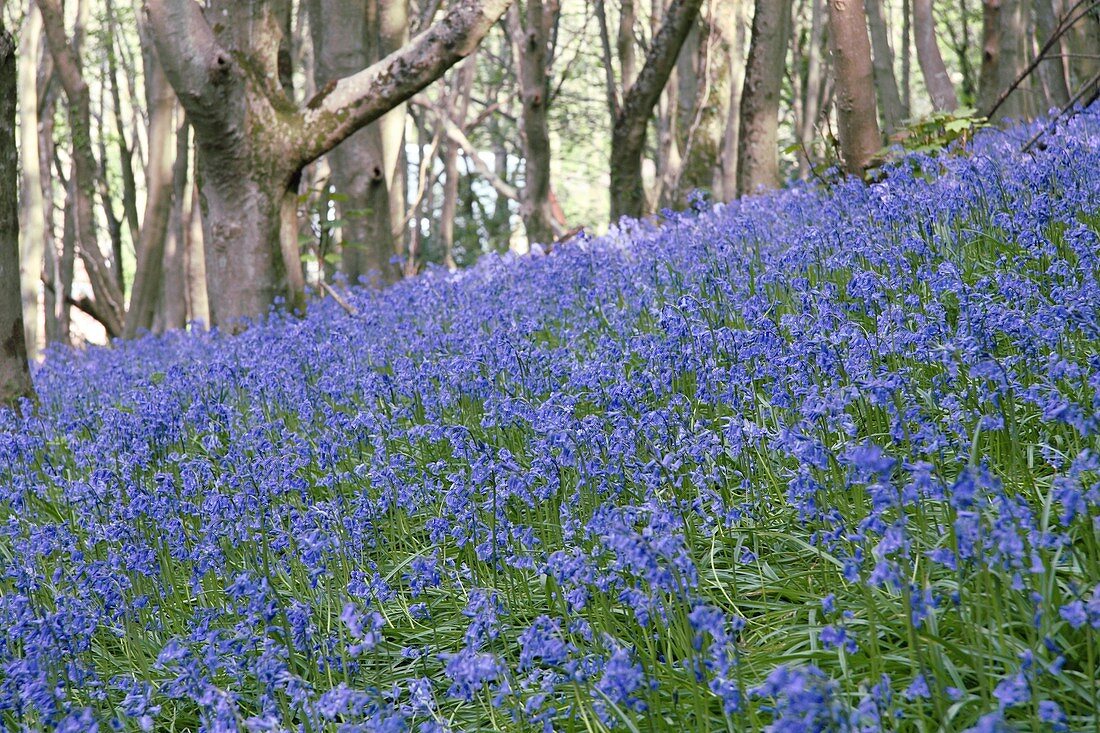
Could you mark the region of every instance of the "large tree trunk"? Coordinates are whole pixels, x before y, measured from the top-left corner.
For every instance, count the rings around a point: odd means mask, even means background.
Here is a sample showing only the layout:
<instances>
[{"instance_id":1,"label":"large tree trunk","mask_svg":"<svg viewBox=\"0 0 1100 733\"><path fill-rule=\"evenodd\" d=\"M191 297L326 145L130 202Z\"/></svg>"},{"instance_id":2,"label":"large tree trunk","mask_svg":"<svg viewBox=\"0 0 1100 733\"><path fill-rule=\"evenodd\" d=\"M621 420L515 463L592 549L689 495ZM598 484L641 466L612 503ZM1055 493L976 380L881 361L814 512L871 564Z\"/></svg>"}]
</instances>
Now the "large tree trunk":
<instances>
[{"instance_id":1,"label":"large tree trunk","mask_svg":"<svg viewBox=\"0 0 1100 733\"><path fill-rule=\"evenodd\" d=\"M88 276L96 301L97 318L102 322L109 336L116 336L122 333L124 310L123 296L116 273L112 271L100 248L94 217L94 205L98 168L95 158L91 133L91 114L89 89L83 77L78 49L69 43L65 33L64 19L59 0L38 0L48 44L56 66L58 77L68 100L75 182L74 191L76 245Z\"/></svg>"},{"instance_id":2,"label":"large tree trunk","mask_svg":"<svg viewBox=\"0 0 1100 733\"><path fill-rule=\"evenodd\" d=\"M882 9L882 0L863 0L867 14L873 53L874 80L883 124L883 131L887 136L894 135L905 115L893 68L893 55L890 47L888 31Z\"/></svg>"},{"instance_id":3,"label":"large tree trunk","mask_svg":"<svg viewBox=\"0 0 1100 733\"><path fill-rule=\"evenodd\" d=\"M982 47L982 57L979 75L978 106L981 111L989 110L995 102L999 94L1001 31L1001 0L983 0Z\"/></svg>"},{"instance_id":4,"label":"large tree trunk","mask_svg":"<svg viewBox=\"0 0 1100 733\"><path fill-rule=\"evenodd\" d=\"M243 320L263 317L279 297L287 297L292 308L302 307L304 282L298 256L297 227L285 224L295 205L301 169L415 94L471 52L507 8L508 0L462 0L450 6L447 16L397 52L368 67L329 84L302 109L287 97L279 76L280 23L272 3L211 0L206 11L219 22L209 26L202 8L191 0L146 0L146 9L162 64L193 126L198 152L211 318L218 325L237 329Z\"/></svg>"},{"instance_id":5,"label":"large tree trunk","mask_svg":"<svg viewBox=\"0 0 1100 733\"><path fill-rule=\"evenodd\" d=\"M1014 84L1025 68L1027 63L1026 49L1027 39L1025 12L1023 0L1001 0L999 37L1000 41L998 69L995 98ZM1012 91L993 115L997 120L1005 118L1016 120L1029 118L1031 114L1030 85L1026 81Z\"/></svg>"},{"instance_id":6,"label":"large tree trunk","mask_svg":"<svg viewBox=\"0 0 1100 733\"><path fill-rule=\"evenodd\" d=\"M136 251L136 268L124 332L125 338L132 338L142 331L152 330L157 307L157 302L162 286L165 245L173 202L173 173L176 144L175 137L175 119L176 99L153 49L149 49L146 70L146 93L149 109L148 158L146 173L147 197L145 210Z\"/></svg>"},{"instance_id":7,"label":"large tree trunk","mask_svg":"<svg viewBox=\"0 0 1100 733\"><path fill-rule=\"evenodd\" d=\"M641 217L644 213L646 204L642 172L642 157L649 118L673 69L681 47L698 14L702 0L672 0L659 30L653 38L643 66L635 82L625 94L612 131L612 149L610 161L611 179L611 219L616 220L623 216Z\"/></svg>"},{"instance_id":8,"label":"large tree trunk","mask_svg":"<svg viewBox=\"0 0 1100 733\"><path fill-rule=\"evenodd\" d=\"M37 77L42 31L41 16L33 5L22 27L19 52L22 62L19 68L18 88L22 92L19 96L20 140L22 153L20 266L25 340L29 354L32 359L37 355L39 336L38 326L40 314L39 291L42 278L47 237L45 208L46 204L42 188L43 178L40 166Z\"/></svg>"},{"instance_id":9,"label":"large tree trunk","mask_svg":"<svg viewBox=\"0 0 1100 733\"><path fill-rule=\"evenodd\" d=\"M1095 9L1074 24L1068 36L1068 42L1073 54L1073 59L1069 66L1072 88L1076 89L1090 81L1100 68L1100 20ZM1073 4L1066 0L1067 5Z\"/></svg>"},{"instance_id":10,"label":"large tree trunk","mask_svg":"<svg viewBox=\"0 0 1100 733\"><path fill-rule=\"evenodd\" d=\"M5 28L0 13L0 405L17 406L19 398L33 397L25 339L20 283L18 182L18 164L16 138L17 92L18 88L17 47L14 39Z\"/></svg>"},{"instance_id":11,"label":"large tree trunk","mask_svg":"<svg viewBox=\"0 0 1100 733\"><path fill-rule=\"evenodd\" d=\"M400 106L349 138L328 155L332 182L338 194L347 199L340 203L344 246L341 255L341 269L351 283L372 275L377 285L396 281L401 271L390 262L400 249L394 230L395 217L403 217L404 191L398 179L403 142L405 113L404 106ZM320 89L371 64L400 47L407 36L407 5L401 0L365 4L349 0L310 0L310 24L315 56L315 83Z\"/></svg>"},{"instance_id":12,"label":"large tree trunk","mask_svg":"<svg viewBox=\"0 0 1100 733\"><path fill-rule=\"evenodd\" d=\"M192 167L191 186L184 203L186 288L189 321L203 324L208 327L211 323L209 307L202 220L199 197L199 187L196 179L197 165Z\"/></svg>"},{"instance_id":13,"label":"large tree trunk","mask_svg":"<svg viewBox=\"0 0 1100 733\"><path fill-rule=\"evenodd\" d=\"M781 88L791 22L791 0L756 0L752 26L752 33L741 102L738 165L738 191L740 195L753 193L759 188L775 188L780 184L778 166L778 122Z\"/></svg>"},{"instance_id":14,"label":"large tree trunk","mask_svg":"<svg viewBox=\"0 0 1100 733\"><path fill-rule=\"evenodd\" d=\"M560 9L556 0L527 0L525 17L521 21L518 5L509 10L509 32L517 49L518 71L522 104L522 123L524 150L524 185L522 193L521 211L529 244L539 243L550 244L554 236L550 203L551 179L550 163L551 157L548 121L549 90L548 63L550 39Z\"/></svg>"},{"instance_id":15,"label":"large tree trunk","mask_svg":"<svg viewBox=\"0 0 1100 733\"><path fill-rule=\"evenodd\" d=\"M932 0L913 0L913 24L918 61L934 107L937 111L953 111L959 106L954 86L949 76L936 39L935 23L933 15Z\"/></svg>"},{"instance_id":16,"label":"large tree trunk","mask_svg":"<svg viewBox=\"0 0 1100 733\"><path fill-rule=\"evenodd\" d=\"M853 175L862 175L874 155L882 144L876 117L871 54L865 15L861 4L850 0L829 0L830 40L833 54L836 79L838 124L841 149L846 170Z\"/></svg>"}]
</instances>

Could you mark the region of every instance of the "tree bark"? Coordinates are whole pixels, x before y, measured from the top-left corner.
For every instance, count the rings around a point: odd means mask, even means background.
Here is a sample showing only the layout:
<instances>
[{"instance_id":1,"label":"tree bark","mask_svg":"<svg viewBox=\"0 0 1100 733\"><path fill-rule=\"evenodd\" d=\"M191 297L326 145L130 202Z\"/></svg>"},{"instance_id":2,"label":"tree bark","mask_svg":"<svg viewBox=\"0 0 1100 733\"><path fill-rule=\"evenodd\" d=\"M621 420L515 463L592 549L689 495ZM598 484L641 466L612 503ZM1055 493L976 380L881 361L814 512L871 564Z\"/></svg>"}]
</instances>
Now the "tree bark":
<instances>
[{"instance_id":1,"label":"tree bark","mask_svg":"<svg viewBox=\"0 0 1100 733\"><path fill-rule=\"evenodd\" d=\"M811 0L811 28L806 56L807 73L803 89L804 98L802 105L803 112L798 132L798 138L801 150L799 156L799 176L804 180L810 176L813 163L812 155L818 122L825 104L825 90L827 78L825 66L825 41L826 19L825 0Z\"/></svg>"},{"instance_id":2,"label":"tree bark","mask_svg":"<svg viewBox=\"0 0 1100 733\"><path fill-rule=\"evenodd\" d=\"M199 187L196 179L197 164L192 169L190 192L186 196L184 204L186 288L188 309L188 321L195 323L201 323L209 327L211 323L208 296L202 221L199 197Z\"/></svg>"},{"instance_id":3,"label":"tree bark","mask_svg":"<svg viewBox=\"0 0 1100 733\"><path fill-rule=\"evenodd\" d=\"M18 183L18 163L16 139L17 94L18 88L17 47L14 39L5 28L0 14L0 405L18 408L18 399L33 397L25 339L20 281Z\"/></svg>"},{"instance_id":4,"label":"tree bark","mask_svg":"<svg viewBox=\"0 0 1100 733\"><path fill-rule=\"evenodd\" d=\"M454 258L454 229L457 206L459 177L458 172L458 155L461 148L460 143L448 138L445 143L443 159L444 188L440 222L440 237L443 250L444 266L453 271L457 267ZM446 112L455 123L459 130L465 127L470 95L477 70L477 54L475 53L460 65L448 99L448 108ZM437 123L445 126L445 121Z\"/></svg>"},{"instance_id":5,"label":"tree bark","mask_svg":"<svg viewBox=\"0 0 1100 733\"><path fill-rule=\"evenodd\" d=\"M836 78L837 112L840 143L845 169L853 175L862 175L881 144L875 108L871 54L865 15L862 6L854 0L829 0L830 38Z\"/></svg>"},{"instance_id":6,"label":"tree bark","mask_svg":"<svg viewBox=\"0 0 1100 733\"><path fill-rule=\"evenodd\" d=\"M611 174L611 219L616 220L623 216L639 217L643 215L646 203L642 174L642 157L649 118L673 69L682 44L697 16L702 0L672 0L659 30L653 38L643 66L636 81L625 94L612 131Z\"/></svg>"},{"instance_id":7,"label":"tree bark","mask_svg":"<svg viewBox=\"0 0 1100 733\"><path fill-rule=\"evenodd\" d=\"M132 338L141 332L152 329L162 286L165 244L173 201L173 174L175 151L175 119L176 99L153 50L146 71L147 95L150 101L148 143L148 160L145 178L147 189L146 206L136 250L136 267L123 337Z\"/></svg>"},{"instance_id":8,"label":"tree bark","mask_svg":"<svg viewBox=\"0 0 1100 733\"><path fill-rule=\"evenodd\" d=\"M904 116L904 111L893 68L893 56L889 41L888 31L882 9L882 0L864 0L872 46L874 79L883 125L883 131L888 138L897 131Z\"/></svg>"},{"instance_id":9,"label":"tree bark","mask_svg":"<svg viewBox=\"0 0 1100 733\"><path fill-rule=\"evenodd\" d=\"M37 357L39 337L38 327L40 314L39 291L42 278L47 237L43 178L40 166L37 75L42 33L41 15L33 5L24 21L21 33L19 55L23 61L19 67L18 89L22 92L19 96L20 140L22 155L20 251L20 264L25 341L30 359Z\"/></svg>"},{"instance_id":10,"label":"tree bark","mask_svg":"<svg viewBox=\"0 0 1100 733\"><path fill-rule=\"evenodd\" d=\"M1026 51L1026 43L1027 35L1023 0L1001 0L999 37L1000 43L998 69L994 99L1004 90L1008 89L1017 79L1027 64ZM1030 85L1025 81L1009 94L995 114L998 120L1007 118L1013 120L1028 119L1031 115Z\"/></svg>"},{"instance_id":11,"label":"tree bark","mask_svg":"<svg viewBox=\"0 0 1100 733\"><path fill-rule=\"evenodd\" d=\"M736 0L733 16L728 23L724 22L722 27L728 29L732 25L733 37L727 41L725 62L729 69L729 96L725 111L725 127L719 164L715 174L716 178L715 187L717 197L722 201L730 201L737 196L737 159L740 131L740 109L745 73L745 35L747 2L743 0Z\"/></svg>"},{"instance_id":12,"label":"tree bark","mask_svg":"<svg viewBox=\"0 0 1100 733\"><path fill-rule=\"evenodd\" d=\"M1068 42L1073 54L1073 59L1069 66L1072 87L1076 89L1085 84L1095 75L1100 67L1100 18L1095 10L1074 24L1068 38Z\"/></svg>"},{"instance_id":13,"label":"tree bark","mask_svg":"<svg viewBox=\"0 0 1100 733\"><path fill-rule=\"evenodd\" d=\"M1001 0L983 0L982 47L982 57L979 76L978 105L981 110L989 110L995 102L999 94L1001 33Z\"/></svg>"},{"instance_id":14,"label":"tree bark","mask_svg":"<svg viewBox=\"0 0 1100 733\"><path fill-rule=\"evenodd\" d=\"M1044 87L1048 92L1048 107L1061 107L1069 101L1070 95L1067 67L1065 61L1064 37L1057 40L1047 54L1050 58L1039 65L1039 71L1043 78ZM1037 38L1037 46L1042 47L1054 34L1059 22L1053 0L1036 0L1035 7Z\"/></svg>"},{"instance_id":15,"label":"tree bark","mask_svg":"<svg viewBox=\"0 0 1100 733\"><path fill-rule=\"evenodd\" d=\"M175 148L172 178L171 205L164 245L162 283L158 299L157 315L154 321L154 331L160 333L186 327L188 318L188 304L186 258L186 235L184 213L184 201L187 191L187 182L190 160L189 124L184 119L175 132ZM183 115L177 114L177 120Z\"/></svg>"},{"instance_id":16,"label":"tree bark","mask_svg":"<svg viewBox=\"0 0 1100 733\"><path fill-rule=\"evenodd\" d=\"M737 24L740 0L712 0L704 7L701 40L695 52L696 83L689 115L683 121L683 149L681 166L675 199L676 205L685 206L688 202L685 196L694 190L707 191L721 198L723 185L722 152L734 77L737 73L740 59L735 60L733 49L737 41Z\"/></svg>"},{"instance_id":17,"label":"tree bark","mask_svg":"<svg viewBox=\"0 0 1100 733\"><path fill-rule=\"evenodd\" d=\"M616 44L620 67L620 82L623 89L627 89L632 86L637 76L634 31L636 19L636 12L634 0L621 0L619 22Z\"/></svg>"},{"instance_id":18,"label":"tree bark","mask_svg":"<svg viewBox=\"0 0 1100 733\"><path fill-rule=\"evenodd\" d=\"M954 111L958 106L958 101L954 86L949 76L938 45L933 14L932 0L913 0L913 25L918 61L934 107L938 111Z\"/></svg>"},{"instance_id":19,"label":"tree bark","mask_svg":"<svg viewBox=\"0 0 1100 733\"><path fill-rule=\"evenodd\" d=\"M756 0L752 26L752 33L740 109L740 134L738 160L738 193L745 196L761 188L775 188L780 184L778 165L778 122L781 88L791 22L791 0Z\"/></svg>"},{"instance_id":20,"label":"tree bark","mask_svg":"<svg viewBox=\"0 0 1100 733\"><path fill-rule=\"evenodd\" d=\"M200 163L207 270L212 321L233 330L245 320L263 317L280 296L287 297L292 307L301 308L304 298L293 279L301 280L297 251L297 228L283 226L286 203L296 190L302 168L416 93L472 51L507 8L509 0L460 0L443 18L403 48L368 67L329 84L301 110L287 98L278 76L279 25L269 3L212 0L207 11L220 20L212 28L194 0L146 0L146 10L164 69L193 125ZM282 243L280 237L293 229L293 241Z\"/></svg>"},{"instance_id":21,"label":"tree bark","mask_svg":"<svg viewBox=\"0 0 1100 733\"><path fill-rule=\"evenodd\" d=\"M85 267L108 336L116 336L122 333L124 312L123 297L116 274L112 272L99 246L94 217L94 202L98 169L92 145L90 99L89 89L82 75L80 56L75 47L66 39L64 20L59 0L38 0L37 4L42 15L46 39L62 86L68 99L75 182L75 243Z\"/></svg>"},{"instance_id":22,"label":"tree bark","mask_svg":"<svg viewBox=\"0 0 1100 733\"><path fill-rule=\"evenodd\" d=\"M550 38L559 10L557 0L527 0L525 17L521 20L518 6L512 6L508 16L508 29L517 50L518 72L522 105L522 125L524 149L524 183L521 202L521 212L529 244L539 243L550 244L554 237L550 204L551 176L550 168L551 156L548 121L549 89L548 63Z\"/></svg>"}]
</instances>

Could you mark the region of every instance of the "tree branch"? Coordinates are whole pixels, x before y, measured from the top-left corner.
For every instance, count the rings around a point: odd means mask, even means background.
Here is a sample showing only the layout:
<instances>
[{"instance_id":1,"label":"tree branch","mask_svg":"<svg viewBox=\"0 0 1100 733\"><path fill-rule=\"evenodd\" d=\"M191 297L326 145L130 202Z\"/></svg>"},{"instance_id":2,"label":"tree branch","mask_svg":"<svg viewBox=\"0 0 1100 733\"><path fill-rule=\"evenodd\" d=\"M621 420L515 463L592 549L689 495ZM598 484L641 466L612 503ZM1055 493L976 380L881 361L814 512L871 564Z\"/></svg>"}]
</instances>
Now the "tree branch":
<instances>
[{"instance_id":1,"label":"tree branch","mask_svg":"<svg viewBox=\"0 0 1100 733\"><path fill-rule=\"evenodd\" d=\"M225 112L214 82L230 73L232 60L230 54L219 45L199 5L193 0L145 0L144 7L161 64L179 99L193 119L206 120L220 119Z\"/></svg>"},{"instance_id":2,"label":"tree branch","mask_svg":"<svg viewBox=\"0 0 1100 733\"><path fill-rule=\"evenodd\" d=\"M439 77L449 68L472 52L492 26L504 13L513 0L459 0L443 18L402 48L362 71L340 80L312 100L303 114L302 137L294 147L299 151L299 165L308 164L333 148L352 134L397 105L407 100Z\"/></svg>"}]
</instances>

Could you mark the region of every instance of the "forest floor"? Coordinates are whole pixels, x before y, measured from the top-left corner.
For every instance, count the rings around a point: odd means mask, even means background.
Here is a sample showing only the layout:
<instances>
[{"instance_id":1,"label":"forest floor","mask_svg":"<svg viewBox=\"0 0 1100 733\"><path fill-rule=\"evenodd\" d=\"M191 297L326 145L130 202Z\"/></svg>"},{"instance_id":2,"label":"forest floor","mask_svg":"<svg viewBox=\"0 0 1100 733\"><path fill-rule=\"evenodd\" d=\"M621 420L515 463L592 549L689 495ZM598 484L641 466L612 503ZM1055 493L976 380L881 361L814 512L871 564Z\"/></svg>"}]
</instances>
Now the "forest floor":
<instances>
[{"instance_id":1,"label":"forest floor","mask_svg":"<svg viewBox=\"0 0 1100 733\"><path fill-rule=\"evenodd\" d=\"M489 257L461 274L432 272L383 292L348 292L355 316L327 298L302 319L276 316L238 336L183 332L105 348L52 353L35 373L42 404L34 416L0 418L0 717L6 729L392 731L1097 730L1100 710L1100 115L1081 115L1027 156L1017 152L1029 130L985 133L964 152L904 159L877 182L797 187L651 223L625 222L601 239L578 238L548 255Z\"/></svg>"}]
</instances>

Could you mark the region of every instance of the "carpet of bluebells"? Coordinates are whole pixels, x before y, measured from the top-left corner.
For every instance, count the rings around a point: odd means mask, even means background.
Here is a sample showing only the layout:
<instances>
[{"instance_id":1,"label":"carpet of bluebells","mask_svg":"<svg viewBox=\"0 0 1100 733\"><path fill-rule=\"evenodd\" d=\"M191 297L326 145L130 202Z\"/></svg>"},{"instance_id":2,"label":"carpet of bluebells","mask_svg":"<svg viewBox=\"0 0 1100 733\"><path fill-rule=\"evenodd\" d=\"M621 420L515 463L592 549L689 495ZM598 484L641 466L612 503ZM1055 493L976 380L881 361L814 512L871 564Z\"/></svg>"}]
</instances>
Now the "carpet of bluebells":
<instances>
[{"instance_id":1,"label":"carpet of bluebells","mask_svg":"<svg viewBox=\"0 0 1100 733\"><path fill-rule=\"evenodd\" d=\"M1026 156L1016 152L1030 130L985 133L966 154L906 158L876 182L807 186L619 227L603 238L581 238L546 255L490 257L463 274L431 273L383 292L351 291L354 316L327 298L301 320L277 316L237 337L197 331L82 352L54 352L36 374L42 405L31 417L0 416L0 719L4 730L319 731L1096 731L1100 719L1100 114L1085 113Z\"/></svg>"}]
</instances>

